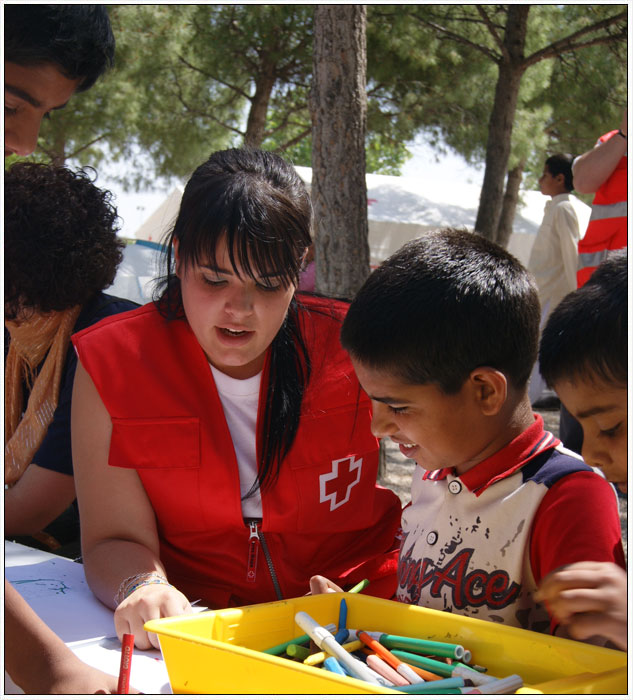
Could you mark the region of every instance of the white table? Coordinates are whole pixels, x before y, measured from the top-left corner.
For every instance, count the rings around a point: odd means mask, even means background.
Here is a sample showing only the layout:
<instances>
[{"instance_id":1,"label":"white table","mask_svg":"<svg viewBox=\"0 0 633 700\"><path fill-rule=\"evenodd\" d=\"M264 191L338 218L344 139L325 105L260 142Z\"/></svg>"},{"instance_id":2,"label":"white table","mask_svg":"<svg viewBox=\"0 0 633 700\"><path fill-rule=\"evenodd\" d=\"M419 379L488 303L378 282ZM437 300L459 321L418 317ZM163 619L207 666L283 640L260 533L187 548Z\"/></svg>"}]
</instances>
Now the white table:
<instances>
[{"instance_id":1,"label":"white table","mask_svg":"<svg viewBox=\"0 0 633 700\"><path fill-rule=\"evenodd\" d=\"M86 583L82 565L61 557L5 540L5 576L51 629L85 662L114 676L118 675L120 659L120 643L116 637L112 611L95 598ZM145 652L135 649L131 667L130 685L143 693L171 694L166 667L160 652L156 650ZM5 672L5 693L22 693Z\"/></svg>"}]
</instances>

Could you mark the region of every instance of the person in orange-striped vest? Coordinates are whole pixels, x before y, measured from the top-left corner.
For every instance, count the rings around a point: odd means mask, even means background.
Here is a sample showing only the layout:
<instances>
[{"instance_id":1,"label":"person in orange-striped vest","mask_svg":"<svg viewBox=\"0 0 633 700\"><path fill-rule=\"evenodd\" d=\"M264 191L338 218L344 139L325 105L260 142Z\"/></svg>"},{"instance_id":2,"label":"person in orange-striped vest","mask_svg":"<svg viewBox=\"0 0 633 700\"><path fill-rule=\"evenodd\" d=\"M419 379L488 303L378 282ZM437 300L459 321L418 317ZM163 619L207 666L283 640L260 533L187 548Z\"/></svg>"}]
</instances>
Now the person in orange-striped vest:
<instances>
[{"instance_id":1,"label":"person in orange-striped vest","mask_svg":"<svg viewBox=\"0 0 633 700\"><path fill-rule=\"evenodd\" d=\"M573 163L573 174L575 190L582 193L595 193L590 222L584 237L579 241L578 252L577 286L581 287L589 278L595 269L608 255L610 251L627 248L627 114L625 110L619 129L604 134L592 150L578 157Z\"/></svg>"}]
</instances>

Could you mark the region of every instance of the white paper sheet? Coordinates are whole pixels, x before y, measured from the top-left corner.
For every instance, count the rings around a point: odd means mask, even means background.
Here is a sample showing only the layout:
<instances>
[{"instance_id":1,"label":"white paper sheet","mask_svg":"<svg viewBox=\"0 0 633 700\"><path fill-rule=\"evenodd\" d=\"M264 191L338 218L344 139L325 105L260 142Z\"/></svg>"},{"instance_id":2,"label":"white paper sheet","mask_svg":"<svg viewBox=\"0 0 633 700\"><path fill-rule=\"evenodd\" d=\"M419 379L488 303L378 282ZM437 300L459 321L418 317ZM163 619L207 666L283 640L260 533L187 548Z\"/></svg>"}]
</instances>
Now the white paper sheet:
<instances>
[{"instance_id":1,"label":"white paper sheet","mask_svg":"<svg viewBox=\"0 0 633 700\"><path fill-rule=\"evenodd\" d=\"M12 543L5 543L5 576L41 618L74 652L83 661L113 676L118 677L121 654L121 644L116 636L112 611L95 598L85 580L83 566L70 560L55 556L42 560L28 548ZM147 694L171 694L166 667L159 650L143 651L135 649L132 658L130 684L134 689ZM19 693L20 691L5 673L5 693ZM34 563L16 565L11 564L28 560Z\"/></svg>"},{"instance_id":2,"label":"white paper sheet","mask_svg":"<svg viewBox=\"0 0 633 700\"><path fill-rule=\"evenodd\" d=\"M171 694L167 671L160 651L154 649L147 651L141 651L134 648L130 672L130 687L147 694ZM121 655L121 644L116 636L96 639L70 644L69 646L78 657L85 662L113 676L118 677Z\"/></svg>"},{"instance_id":3,"label":"white paper sheet","mask_svg":"<svg viewBox=\"0 0 633 700\"><path fill-rule=\"evenodd\" d=\"M55 557L43 562L21 566L10 566L5 569L5 576L39 616L64 642L69 643L102 636L115 636L115 631L112 611L95 598L86 582L82 565L60 557Z\"/></svg>"}]
</instances>

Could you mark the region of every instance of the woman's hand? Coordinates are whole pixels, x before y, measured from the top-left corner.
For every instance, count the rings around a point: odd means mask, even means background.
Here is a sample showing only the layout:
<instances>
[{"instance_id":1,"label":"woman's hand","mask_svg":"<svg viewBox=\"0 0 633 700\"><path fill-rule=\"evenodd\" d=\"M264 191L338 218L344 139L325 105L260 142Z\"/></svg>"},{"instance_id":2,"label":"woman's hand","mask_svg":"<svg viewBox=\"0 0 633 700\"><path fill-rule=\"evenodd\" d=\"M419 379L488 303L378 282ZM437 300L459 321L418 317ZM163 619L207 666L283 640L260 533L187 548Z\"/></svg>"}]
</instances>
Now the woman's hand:
<instances>
[{"instance_id":1,"label":"woman's hand","mask_svg":"<svg viewBox=\"0 0 633 700\"><path fill-rule=\"evenodd\" d=\"M160 648L156 634L147 632L143 627L146 621L160 618L185 614L192 612L188 599L174 587L157 583L140 586L119 604L114 613L115 628L119 639L123 639L123 634L130 633L134 635L135 646L140 649L145 650L153 647Z\"/></svg>"},{"instance_id":2,"label":"woman's hand","mask_svg":"<svg viewBox=\"0 0 633 700\"><path fill-rule=\"evenodd\" d=\"M546 602L550 611L565 627L572 638L583 640L596 635L604 636L622 649L627 650L627 577L625 571L612 562L578 562L550 573L543 580L534 599Z\"/></svg>"},{"instance_id":3,"label":"woman's hand","mask_svg":"<svg viewBox=\"0 0 633 700\"><path fill-rule=\"evenodd\" d=\"M310 580L310 594L315 595L325 593L330 593L343 592L343 589L328 579L320 575L313 575Z\"/></svg>"}]
</instances>

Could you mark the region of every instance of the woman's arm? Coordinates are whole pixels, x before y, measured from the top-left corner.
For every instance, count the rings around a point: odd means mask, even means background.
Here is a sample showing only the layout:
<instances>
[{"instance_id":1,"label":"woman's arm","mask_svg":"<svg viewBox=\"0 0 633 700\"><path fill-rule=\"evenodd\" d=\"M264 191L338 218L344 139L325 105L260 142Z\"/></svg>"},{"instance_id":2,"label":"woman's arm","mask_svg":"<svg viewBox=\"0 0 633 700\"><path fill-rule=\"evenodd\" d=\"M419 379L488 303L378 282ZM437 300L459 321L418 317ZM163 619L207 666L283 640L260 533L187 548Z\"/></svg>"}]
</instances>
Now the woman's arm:
<instances>
[{"instance_id":1,"label":"woman's arm","mask_svg":"<svg viewBox=\"0 0 633 700\"><path fill-rule=\"evenodd\" d=\"M73 458L77 496L80 513L82 550L87 582L97 597L109 607L115 608L115 598L124 580L139 574L154 572L162 577L166 576L159 554L159 542L154 511L136 470L112 467L107 465L112 427L110 418L92 380L79 362L74 384L71 415ZM158 646L156 638L143 630L143 625L147 620L187 612L190 607L184 595L169 585L155 584L138 587L116 608L115 625L119 637L128 632L134 633L137 647Z\"/></svg>"}]
</instances>

